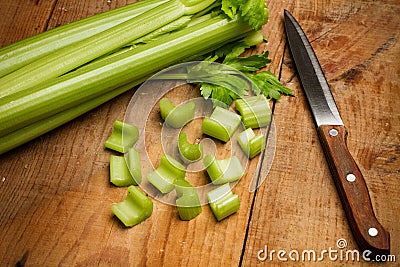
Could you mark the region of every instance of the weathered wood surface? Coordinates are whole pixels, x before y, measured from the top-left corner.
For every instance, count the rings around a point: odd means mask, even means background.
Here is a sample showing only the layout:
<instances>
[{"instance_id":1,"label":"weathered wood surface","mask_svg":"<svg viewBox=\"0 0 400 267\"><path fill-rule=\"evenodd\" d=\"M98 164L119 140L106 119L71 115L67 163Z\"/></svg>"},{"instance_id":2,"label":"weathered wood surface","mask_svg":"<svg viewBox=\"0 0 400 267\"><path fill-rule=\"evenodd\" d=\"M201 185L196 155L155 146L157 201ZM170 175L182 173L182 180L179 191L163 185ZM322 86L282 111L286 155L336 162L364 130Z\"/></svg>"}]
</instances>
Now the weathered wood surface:
<instances>
[{"instance_id":1,"label":"weathered wood surface","mask_svg":"<svg viewBox=\"0 0 400 267\"><path fill-rule=\"evenodd\" d=\"M391 233L391 252L400 262L400 160L400 78L399 55L400 7L397 0L387 1L269 1L271 14L270 20L264 31L269 44L258 46L258 50L269 50L272 61L270 68L289 87L296 93L296 97L284 97L275 104L274 113L277 141L275 158L265 181L256 193L249 192L248 187L255 164L250 165L247 176L233 189L241 198L241 207L238 213L218 224L207 206L203 207L203 213L193 221L181 222L174 207L156 201L153 215L143 223L131 229L124 228L111 214L109 207L125 197L127 189L114 187L108 183L108 171L110 152L103 148L103 143L110 133L113 120L123 119L125 110L134 91L129 92L65 125L19 148L0 156L0 265L60 266L177 266L288 265L279 260L276 254L262 262L257 256L262 249L292 251L335 249L341 251L357 249L328 169L307 104L296 77L286 43L283 26L283 9L287 9L299 20L310 39L324 69L343 119L349 131L348 145L366 179L375 212L382 225ZM48 1L2 0L0 4L0 47L59 25L135 1L66 0ZM362 261L330 260L326 254L324 260L316 264L331 266L362 266L372 264ZM289 258L290 266L311 266L311 261L292 262ZM178 100L197 95L192 90L176 96ZM150 122L156 129L162 121L153 113ZM347 247L339 250L336 243L340 239L347 240ZM198 133L192 132L191 138L198 138ZM386 263L393 267L397 263Z\"/></svg>"}]
</instances>

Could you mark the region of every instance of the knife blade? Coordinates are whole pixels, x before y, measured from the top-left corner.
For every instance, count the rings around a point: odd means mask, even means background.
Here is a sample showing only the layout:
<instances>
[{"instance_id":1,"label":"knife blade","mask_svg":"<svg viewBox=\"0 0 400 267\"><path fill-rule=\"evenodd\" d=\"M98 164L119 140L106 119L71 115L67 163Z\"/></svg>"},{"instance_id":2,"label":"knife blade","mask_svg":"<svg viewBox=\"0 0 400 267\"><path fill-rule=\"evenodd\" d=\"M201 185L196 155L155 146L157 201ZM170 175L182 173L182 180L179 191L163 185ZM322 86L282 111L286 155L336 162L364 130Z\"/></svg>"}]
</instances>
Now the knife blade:
<instances>
[{"instance_id":1,"label":"knife blade","mask_svg":"<svg viewBox=\"0 0 400 267\"><path fill-rule=\"evenodd\" d=\"M366 183L362 174L357 164L349 152L347 145L347 130L341 118L330 88L316 55L306 35L299 24L289 11L284 10L284 21L285 29L290 51L295 64L299 79L309 104L316 125L319 138L328 164L351 230L355 240L362 251L370 251L376 255L388 255L390 250L390 235L379 222L375 215Z\"/></svg>"}]
</instances>

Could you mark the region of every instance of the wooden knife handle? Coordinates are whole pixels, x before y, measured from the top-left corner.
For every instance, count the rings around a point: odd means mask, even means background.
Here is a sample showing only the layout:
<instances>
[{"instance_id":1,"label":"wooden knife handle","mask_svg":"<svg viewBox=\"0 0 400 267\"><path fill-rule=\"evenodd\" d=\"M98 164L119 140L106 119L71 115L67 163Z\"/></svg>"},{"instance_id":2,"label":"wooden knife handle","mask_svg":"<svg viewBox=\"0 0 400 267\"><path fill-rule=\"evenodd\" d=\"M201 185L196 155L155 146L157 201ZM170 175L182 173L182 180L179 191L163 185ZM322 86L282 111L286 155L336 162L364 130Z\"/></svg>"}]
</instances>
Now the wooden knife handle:
<instances>
[{"instance_id":1,"label":"wooden knife handle","mask_svg":"<svg viewBox=\"0 0 400 267\"><path fill-rule=\"evenodd\" d=\"M359 247L363 251L368 250L377 255L388 255L390 251L390 235L378 221L374 213L368 189L362 174L359 168L350 153L347 146L347 129L343 126L338 126L322 125L318 127L318 132L329 167L351 229L354 237Z\"/></svg>"}]
</instances>

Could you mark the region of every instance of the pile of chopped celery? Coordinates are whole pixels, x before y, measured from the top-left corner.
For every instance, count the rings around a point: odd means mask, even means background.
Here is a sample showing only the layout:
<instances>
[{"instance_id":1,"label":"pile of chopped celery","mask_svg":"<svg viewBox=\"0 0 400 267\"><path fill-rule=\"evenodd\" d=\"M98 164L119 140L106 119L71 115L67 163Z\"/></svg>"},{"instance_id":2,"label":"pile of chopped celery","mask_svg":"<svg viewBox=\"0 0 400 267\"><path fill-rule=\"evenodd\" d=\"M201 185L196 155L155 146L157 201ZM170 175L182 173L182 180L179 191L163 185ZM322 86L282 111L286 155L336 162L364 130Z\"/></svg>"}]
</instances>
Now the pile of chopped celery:
<instances>
[{"instance_id":1,"label":"pile of chopped celery","mask_svg":"<svg viewBox=\"0 0 400 267\"><path fill-rule=\"evenodd\" d=\"M186 166L203 158L203 164L211 183L217 187L207 193L209 206L217 221L222 220L237 212L240 207L239 195L233 193L230 184L237 182L246 174L239 157L234 156L218 160L215 155L203 154L202 144L192 144L188 140L185 132L181 131L177 138L178 153L180 157L176 159L170 155L164 153L159 160L159 166L145 176L146 181L160 193L164 195L176 190L176 206L181 220L191 220L197 217L202 211L202 207L197 190L186 179ZM240 115L233 110L216 106L210 116L204 118L201 127L203 134L224 142L230 142L241 122L245 130L236 135L236 140L247 157L251 159L260 154L265 149L266 138L262 133L256 134L253 129L269 126L271 119L269 103L263 94L235 100L235 108ZM105 143L105 147L121 153L128 151L124 156L111 155L110 162L110 182L117 186L128 186L128 197L123 201L112 206L113 213L127 226L133 226L145 220L151 213L152 205L144 205L140 203L152 200L142 197L135 202L132 191L135 185L141 185L142 178L139 153L133 147L138 137L137 127L117 120L114 124L114 130ZM177 106L173 105L169 99L164 97L159 102L160 117L165 123L165 127L182 128L190 123L194 118L196 106L194 102L188 102ZM137 195L138 189L134 189Z\"/></svg>"},{"instance_id":2,"label":"pile of chopped celery","mask_svg":"<svg viewBox=\"0 0 400 267\"><path fill-rule=\"evenodd\" d=\"M281 93L291 94L269 71L258 71L270 63L267 54L239 57L246 48L264 42L260 29L268 21L268 10L264 0L247 0L241 1L225 0L143 0L126 6L71 23L20 41L0 49L0 155L33 139L81 115L139 84L158 71L179 62L196 59L220 62L243 72L255 85L252 91L277 99ZM229 76L226 84L215 82L221 78L217 75L210 83L202 83L201 88L202 95L229 105L233 100L244 96L246 92L242 89L232 94L225 86L240 82Z\"/></svg>"}]
</instances>

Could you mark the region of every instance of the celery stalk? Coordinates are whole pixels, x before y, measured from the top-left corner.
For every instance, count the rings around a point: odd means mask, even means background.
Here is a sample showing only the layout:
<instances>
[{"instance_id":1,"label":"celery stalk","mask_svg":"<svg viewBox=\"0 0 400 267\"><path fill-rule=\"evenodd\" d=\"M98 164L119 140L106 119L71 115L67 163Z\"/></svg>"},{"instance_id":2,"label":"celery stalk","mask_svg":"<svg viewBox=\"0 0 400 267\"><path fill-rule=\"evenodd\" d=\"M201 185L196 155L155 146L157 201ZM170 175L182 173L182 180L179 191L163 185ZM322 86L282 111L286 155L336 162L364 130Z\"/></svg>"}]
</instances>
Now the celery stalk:
<instances>
[{"instance_id":1,"label":"celery stalk","mask_svg":"<svg viewBox=\"0 0 400 267\"><path fill-rule=\"evenodd\" d=\"M181 29L185 27L191 22L192 16L184 16L167 24L144 36L140 38L133 41L130 45L133 45L143 43L147 43L155 40L161 36L177 30Z\"/></svg>"},{"instance_id":2,"label":"celery stalk","mask_svg":"<svg viewBox=\"0 0 400 267\"><path fill-rule=\"evenodd\" d=\"M144 0L85 18L78 21L72 22L41 33L24 39L4 47L0 49L0 78L36 60L52 53L58 49L82 40L113 27L114 26L137 16L149 10L166 2L168 0Z\"/></svg>"},{"instance_id":3,"label":"celery stalk","mask_svg":"<svg viewBox=\"0 0 400 267\"><path fill-rule=\"evenodd\" d=\"M126 227L131 227L140 223L146 219L152 214L153 208L153 203L141 190L134 186L128 186L128 194L124 201L114 204L111 208L112 212L117 216Z\"/></svg>"},{"instance_id":4,"label":"celery stalk","mask_svg":"<svg viewBox=\"0 0 400 267\"><path fill-rule=\"evenodd\" d=\"M35 122L10 133L0 137L0 155L13 149L46 133L70 121L117 96L133 87L142 81L138 80L133 83L125 85L86 102L56 114L50 117Z\"/></svg>"},{"instance_id":5,"label":"celery stalk","mask_svg":"<svg viewBox=\"0 0 400 267\"><path fill-rule=\"evenodd\" d=\"M152 42L108 60L92 64L43 84L15 94L11 97L0 99L0 136L12 132L39 120L44 119L64 110L68 109L101 95L127 83L140 79L174 63L196 54L201 55L213 50L222 45L235 40L251 30L250 26L238 19L231 20L221 17L216 17L206 21L170 34L161 38L156 42Z\"/></svg>"},{"instance_id":6,"label":"celery stalk","mask_svg":"<svg viewBox=\"0 0 400 267\"><path fill-rule=\"evenodd\" d=\"M183 16L193 14L205 8L216 0L198 1L171 0L139 15L133 18L95 35L57 50L57 53L52 53L29 64L5 76L0 79L0 98L4 97L29 88L66 73L82 65L122 46L127 43L151 32L170 22Z\"/></svg>"}]
</instances>

